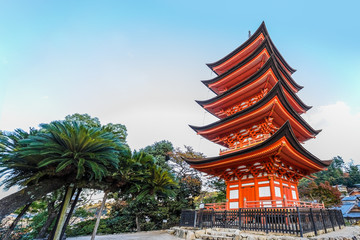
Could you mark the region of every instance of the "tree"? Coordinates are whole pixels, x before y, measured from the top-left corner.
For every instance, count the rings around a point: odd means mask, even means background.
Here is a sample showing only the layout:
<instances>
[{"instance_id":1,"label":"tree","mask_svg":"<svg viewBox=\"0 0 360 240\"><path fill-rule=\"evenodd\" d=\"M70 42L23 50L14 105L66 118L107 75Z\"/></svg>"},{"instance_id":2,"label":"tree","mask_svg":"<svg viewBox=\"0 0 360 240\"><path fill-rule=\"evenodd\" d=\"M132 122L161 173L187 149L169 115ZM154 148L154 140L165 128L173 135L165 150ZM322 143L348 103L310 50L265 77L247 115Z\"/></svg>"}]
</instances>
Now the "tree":
<instances>
[{"instance_id":1,"label":"tree","mask_svg":"<svg viewBox=\"0 0 360 240\"><path fill-rule=\"evenodd\" d=\"M6 232L2 238L4 240L8 240L10 239L10 235L15 228L17 224L25 213L27 212L30 207L31 203L30 203L23 207L23 208L16 218L10 226L8 230Z\"/></svg>"},{"instance_id":2,"label":"tree","mask_svg":"<svg viewBox=\"0 0 360 240\"><path fill-rule=\"evenodd\" d=\"M164 168L169 169L167 162L169 160L169 156L170 156L174 149L173 144L170 142L166 140L161 140L163 141L155 142L155 143L140 150L140 152L144 152L153 156L156 160L158 165L159 165Z\"/></svg>"},{"instance_id":3,"label":"tree","mask_svg":"<svg viewBox=\"0 0 360 240\"><path fill-rule=\"evenodd\" d=\"M341 194L336 187L332 187L327 180L323 183L318 184L317 185L315 181L311 181L306 184L306 186L303 184L299 185L299 194L303 200L308 200L312 201L323 202L326 208L327 207L332 207L337 205L341 203L341 202L340 198Z\"/></svg>"},{"instance_id":4,"label":"tree","mask_svg":"<svg viewBox=\"0 0 360 240\"><path fill-rule=\"evenodd\" d=\"M350 162L348 169L349 177L347 182L347 186L352 187L356 186L354 185L360 183L360 174L359 167L358 165L354 165L353 162Z\"/></svg>"},{"instance_id":5,"label":"tree","mask_svg":"<svg viewBox=\"0 0 360 240\"><path fill-rule=\"evenodd\" d=\"M327 170L315 173L314 176L316 176L315 180L317 184L327 181L332 185L346 184L346 180L344 178L344 173L345 165L343 159L339 156L336 157L334 157L332 162L330 166L329 166Z\"/></svg>"},{"instance_id":6,"label":"tree","mask_svg":"<svg viewBox=\"0 0 360 240\"><path fill-rule=\"evenodd\" d=\"M17 141L12 140L12 134L2 140L8 147L2 152L1 167L5 167L0 171L6 177L3 183L7 186L12 186L16 183L21 183L25 187L23 192L18 192L0 200L0 206L8 206L5 208L0 208L0 219L13 211L17 208L41 197L63 186L71 183L75 183L82 187L96 187L102 189L100 182L112 172L118 168L121 152L127 151L127 147L118 136L99 127L89 127L83 122L56 121L49 124L41 124L41 129L35 134L30 134ZM26 135L22 130L21 135Z\"/></svg>"},{"instance_id":7,"label":"tree","mask_svg":"<svg viewBox=\"0 0 360 240\"><path fill-rule=\"evenodd\" d=\"M41 127L45 131L23 141L28 145L22 150L22 154L26 156L40 156L44 159L38 163L38 167L46 167L53 170L57 174L74 180L74 182L81 179L96 180L100 181L111 172L118 167L119 160L118 156L120 151L124 151L124 146L120 140L112 133L97 127L90 127L82 122L55 121L49 124L42 124ZM58 239L60 235L63 226L65 213L74 189L74 185L70 184L67 188L61 215L59 216L60 220L55 231L54 239Z\"/></svg>"},{"instance_id":8,"label":"tree","mask_svg":"<svg viewBox=\"0 0 360 240\"><path fill-rule=\"evenodd\" d=\"M118 202L126 202L126 206L122 205L118 206L122 209L119 215L115 215L114 218L127 212L130 212L136 223L137 232L141 230L141 221L143 219L144 214L147 214L156 206L162 205L167 198L175 196L175 191L177 184L172 174L165 168L158 164L157 159L143 151L138 152L134 151L132 155L131 160L133 164L132 170L128 172L129 180L132 183L121 189L121 192L117 193L116 196Z\"/></svg>"}]
</instances>

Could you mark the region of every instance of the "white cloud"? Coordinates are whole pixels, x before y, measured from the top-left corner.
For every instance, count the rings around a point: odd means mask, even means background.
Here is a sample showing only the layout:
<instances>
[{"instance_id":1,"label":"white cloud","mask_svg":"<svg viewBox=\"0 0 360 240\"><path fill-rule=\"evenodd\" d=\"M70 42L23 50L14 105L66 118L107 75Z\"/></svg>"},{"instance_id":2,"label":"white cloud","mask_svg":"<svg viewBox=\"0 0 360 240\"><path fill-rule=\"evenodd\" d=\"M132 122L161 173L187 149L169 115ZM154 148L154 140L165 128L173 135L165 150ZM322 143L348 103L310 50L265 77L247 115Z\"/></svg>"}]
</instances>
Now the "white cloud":
<instances>
[{"instance_id":1,"label":"white cloud","mask_svg":"<svg viewBox=\"0 0 360 240\"><path fill-rule=\"evenodd\" d=\"M344 102L339 101L334 104L318 107L311 110L303 116L313 128L322 130L315 139L311 140L311 139L306 142L305 147L306 148L315 155L324 160L330 159L335 156L341 156L346 161L353 159L356 164L360 164L360 150L359 152L360 144L360 112L356 112L352 111L351 107Z\"/></svg>"}]
</instances>

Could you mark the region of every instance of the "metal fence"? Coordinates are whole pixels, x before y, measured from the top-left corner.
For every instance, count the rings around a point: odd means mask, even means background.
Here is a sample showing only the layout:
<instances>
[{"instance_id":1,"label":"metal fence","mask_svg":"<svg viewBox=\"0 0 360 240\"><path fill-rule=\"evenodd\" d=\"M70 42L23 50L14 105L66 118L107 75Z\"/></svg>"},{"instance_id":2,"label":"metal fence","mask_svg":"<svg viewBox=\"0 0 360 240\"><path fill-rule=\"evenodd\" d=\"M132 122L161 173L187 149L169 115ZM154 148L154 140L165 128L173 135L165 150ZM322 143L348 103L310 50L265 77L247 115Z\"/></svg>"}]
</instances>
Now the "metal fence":
<instances>
[{"instance_id":1,"label":"metal fence","mask_svg":"<svg viewBox=\"0 0 360 240\"><path fill-rule=\"evenodd\" d=\"M330 209L296 208L243 208L236 210L230 210L220 211L212 209L192 210L183 210L181 215L180 226L196 227L203 228L235 228L241 230L259 231L266 232L285 233L302 236L303 234L313 232L316 236L320 230L326 232L345 226L345 223L342 214L340 210Z\"/></svg>"}]
</instances>

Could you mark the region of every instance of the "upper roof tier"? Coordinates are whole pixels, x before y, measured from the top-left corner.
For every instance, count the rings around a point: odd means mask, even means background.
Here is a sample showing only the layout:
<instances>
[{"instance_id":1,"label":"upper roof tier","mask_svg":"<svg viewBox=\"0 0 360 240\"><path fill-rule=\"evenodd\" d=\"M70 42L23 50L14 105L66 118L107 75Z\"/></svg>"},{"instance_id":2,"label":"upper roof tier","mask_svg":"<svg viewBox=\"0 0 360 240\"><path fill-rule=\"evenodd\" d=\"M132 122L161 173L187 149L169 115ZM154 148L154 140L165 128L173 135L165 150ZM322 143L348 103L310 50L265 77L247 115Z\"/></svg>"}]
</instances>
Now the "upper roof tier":
<instances>
[{"instance_id":1,"label":"upper roof tier","mask_svg":"<svg viewBox=\"0 0 360 240\"><path fill-rule=\"evenodd\" d=\"M210 113L219 118L224 118L229 116L228 112L233 113L246 108L260 100L278 81L281 81L286 97L291 105L298 114L302 114L311 108L302 102L302 100L294 93L289 85L289 81L285 78L280 69L276 59L273 54L261 68L261 69L249 78L227 91L208 100L200 101L195 101Z\"/></svg>"},{"instance_id":2,"label":"upper roof tier","mask_svg":"<svg viewBox=\"0 0 360 240\"><path fill-rule=\"evenodd\" d=\"M227 71L236 65L250 55L252 51L254 51L264 40L268 39L269 42L277 58L279 59L286 70L288 72L291 74L295 72L296 70L290 67L288 63L284 59L279 52L273 43L269 35L264 22L260 26L252 36L240 46L232 52L223 58L213 63L207 64L215 73L219 75Z\"/></svg>"},{"instance_id":3,"label":"upper roof tier","mask_svg":"<svg viewBox=\"0 0 360 240\"><path fill-rule=\"evenodd\" d=\"M224 73L212 79L208 80L201 81L210 89L216 94L220 94L227 91L235 86L251 77L254 74L261 69L264 64L271 59L275 61L279 69L279 72L288 83L293 92L297 92L304 87L299 85L295 82L291 76L284 68L281 62L272 49L270 42L266 40L259 45L255 51L254 51L243 60Z\"/></svg>"},{"instance_id":4,"label":"upper roof tier","mask_svg":"<svg viewBox=\"0 0 360 240\"><path fill-rule=\"evenodd\" d=\"M326 167L330 165L331 161L323 161L319 159L306 150L297 140L292 129L291 125L288 121L283 124L279 130L266 140L254 146L224 155L215 157L195 159L183 159L194 168L206 173L217 176L221 176L224 171L235 171L239 170L239 166L241 165L254 163L258 161L262 161L268 157L277 156L283 161L290 163L295 166L295 169L302 169L306 171L306 175L325 169Z\"/></svg>"},{"instance_id":5,"label":"upper roof tier","mask_svg":"<svg viewBox=\"0 0 360 240\"><path fill-rule=\"evenodd\" d=\"M283 125L283 123L289 120L294 129L295 134L298 140L302 142L314 137L322 130L314 130L291 106L284 92L283 87L281 82L277 82L275 86L260 100L253 105L239 112L220 120L202 127L189 126L199 134L211 141L216 141L222 135L231 134L258 122L267 117L273 117L275 126L279 127ZM218 143L220 144L226 147L224 143Z\"/></svg>"}]
</instances>

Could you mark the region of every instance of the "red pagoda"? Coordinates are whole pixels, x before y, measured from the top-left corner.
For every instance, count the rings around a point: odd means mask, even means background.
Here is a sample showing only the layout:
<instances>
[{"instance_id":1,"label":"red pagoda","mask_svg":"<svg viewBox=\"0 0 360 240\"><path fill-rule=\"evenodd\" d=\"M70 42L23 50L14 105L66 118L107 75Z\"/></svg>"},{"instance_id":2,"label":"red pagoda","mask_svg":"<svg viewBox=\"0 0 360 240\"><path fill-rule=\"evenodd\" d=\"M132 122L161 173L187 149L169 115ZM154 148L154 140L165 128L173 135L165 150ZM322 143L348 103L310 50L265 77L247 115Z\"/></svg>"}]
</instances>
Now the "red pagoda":
<instances>
[{"instance_id":1,"label":"red pagoda","mask_svg":"<svg viewBox=\"0 0 360 240\"><path fill-rule=\"evenodd\" d=\"M209 100L196 102L219 120L211 124L201 127L189 126L203 137L226 148L219 156L201 159L185 159L194 168L209 175L219 177L225 180L227 187L227 203L222 205L211 205L212 208L227 209L235 209L247 207L274 207L305 206L306 203L300 202L297 189L298 181L304 177L312 179L311 174L325 169L332 161L322 161L306 150L301 144L309 139L314 138L320 131L312 128L300 115L304 113L311 108L302 102L296 94L302 87L295 82L291 76L295 71L284 59L274 45L263 22L259 28L245 43L223 58L216 62L207 65L218 75L214 78L202 82L217 95ZM320 203L310 207L323 207Z\"/></svg>"}]
</instances>

